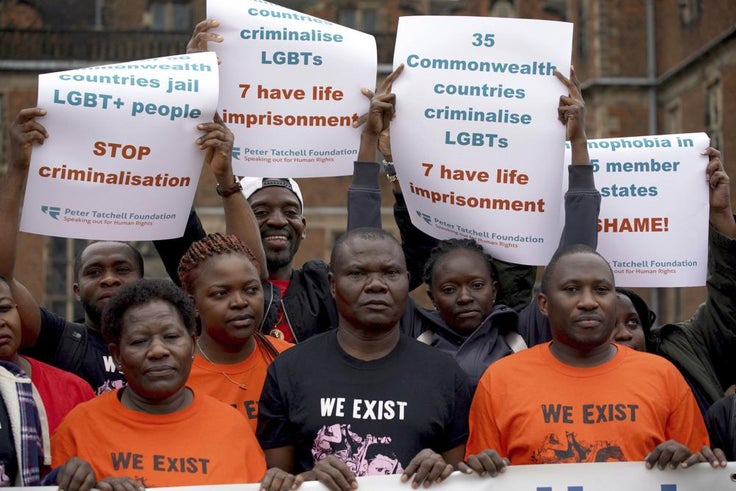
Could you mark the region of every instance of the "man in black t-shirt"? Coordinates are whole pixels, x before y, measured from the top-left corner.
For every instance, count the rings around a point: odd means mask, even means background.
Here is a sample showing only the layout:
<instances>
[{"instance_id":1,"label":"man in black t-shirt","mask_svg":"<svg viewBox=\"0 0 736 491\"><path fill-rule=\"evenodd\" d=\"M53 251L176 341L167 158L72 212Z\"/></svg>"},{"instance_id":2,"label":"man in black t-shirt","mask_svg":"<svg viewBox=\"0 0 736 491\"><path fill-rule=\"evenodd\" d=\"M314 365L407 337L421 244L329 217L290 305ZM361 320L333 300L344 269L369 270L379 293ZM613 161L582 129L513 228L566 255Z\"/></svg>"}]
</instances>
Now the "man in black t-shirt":
<instances>
[{"instance_id":1,"label":"man in black t-shirt","mask_svg":"<svg viewBox=\"0 0 736 491\"><path fill-rule=\"evenodd\" d=\"M258 436L265 453L269 470L261 484L264 489L284 489L307 480L319 480L332 490L347 491L355 485L355 475L402 473L402 480L413 479L414 485L429 484L443 480L463 457L468 430L467 417L471 396L466 376L449 356L400 334L399 321L407 303L409 280L400 244L389 234L379 229L356 229L339 238L333 249L329 279L339 316L338 330L319 335L284 352L270 366L260 402Z\"/></svg>"}]
</instances>

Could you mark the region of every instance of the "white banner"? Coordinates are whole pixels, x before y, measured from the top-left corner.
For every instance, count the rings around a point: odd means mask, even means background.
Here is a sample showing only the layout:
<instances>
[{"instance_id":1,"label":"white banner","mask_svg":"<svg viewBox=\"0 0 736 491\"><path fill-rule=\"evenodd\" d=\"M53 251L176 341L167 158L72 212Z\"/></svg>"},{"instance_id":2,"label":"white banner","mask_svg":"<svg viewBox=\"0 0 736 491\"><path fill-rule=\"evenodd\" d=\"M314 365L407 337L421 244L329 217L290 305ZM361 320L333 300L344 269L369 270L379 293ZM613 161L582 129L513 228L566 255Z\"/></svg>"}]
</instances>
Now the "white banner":
<instances>
[{"instance_id":1,"label":"white banner","mask_svg":"<svg viewBox=\"0 0 736 491\"><path fill-rule=\"evenodd\" d=\"M588 144L591 161L595 170L596 187L603 194L599 222L599 251L609 262L614 272L617 285L629 287L678 287L701 286L706 282L709 209L709 193L705 169L709 158L701 154L709 145L709 137L704 133L683 134L589 140ZM564 159L570 163L570 152L568 148Z\"/></svg>"},{"instance_id":2,"label":"white banner","mask_svg":"<svg viewBox=\"0 0 736 491\"><path fill-rule=\"evenodd\" d=\"M736 463L729 463L726 468L713 469L708 464L699 464L692 468L662 471L657 469L647 470L643 462L531 465L509 466L505 472L494 478L455 473L442 483L432 485L430 489L438 491L485 491L492 490L515 491L700 491L731 491L736 489L735 479L730 478L736 473ZM357 478L360 491L407 491L411 489L410 484L400 482L398 475ZM259 484L224 485L175 487L153 489L176 491L259 491ZM323 491L328 489L317 481L304 482L299 489L306 491ZM20 488L29 491L47 491L57 487L31 488Z\"/></svg>"},{"instance_id":3,"label":"white banner","mask_svg":"<svg viewBox=\"0 0 736 491\"><path fill-rule=\"evenodd\" d=\"M400 18L395 49L394 66L405 63L404 72L393 85L397 98L397 115L391 126L391 144L402 189L415 226L435 237L442 239L461 237L473 238L495 257L516 263L538 265L547 263L559 243L562 176L559 171L564 155L565 128L557 119L558 97L568 91L554 75L554 69L569 75L573 25L569 23L507 18L418 16Z\"/></svg>"},{"instance_id":4,"label":"white banner","mask_svg":"<svg viewBox=\"0 0 736 491\"><path fill-rule=\"evenodd\" d=\"M217 104L217 63L214 53L196 53L39 75L38 106L48 111L40 120L49 133L48 139L33 151L21 222L21 231L53 236L128 241L173 238L183 234L201 171L203 155L194 141L203 134L195 126L212 120Z\"/></svg>"},{"instance_id":5,"label":"white banner","mask_svg":"<svg viewBox=\"0 0 736 491\"><path fill-rule=\"evenodd\" d=\"M235 135L235 144L233 166L235 173L252 176L279 176L302 177L350 175L357 155L361 130L352 127L353 122L369 109L369 102L361 92L361 87L374 88L377 65L376 44L373 36L264 1L248 0L207 0L207 17L221 22L216 32L223 37L222 43L211 43L209 49L216 51L221 61L220 86L220 109L223 119Z\"/></svg>"}]
</instances>

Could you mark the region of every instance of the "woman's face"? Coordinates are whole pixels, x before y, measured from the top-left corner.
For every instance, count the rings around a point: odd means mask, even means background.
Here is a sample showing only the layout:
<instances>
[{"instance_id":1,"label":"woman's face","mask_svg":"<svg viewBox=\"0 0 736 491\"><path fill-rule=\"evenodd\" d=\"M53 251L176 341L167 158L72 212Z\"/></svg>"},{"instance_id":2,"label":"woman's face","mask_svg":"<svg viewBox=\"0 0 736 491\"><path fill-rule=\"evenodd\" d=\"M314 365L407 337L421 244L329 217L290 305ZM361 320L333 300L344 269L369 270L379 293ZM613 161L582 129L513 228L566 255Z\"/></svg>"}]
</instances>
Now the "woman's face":
<instances>
[{"instance_id":1,"label":"woman's face","mask_svg":"<svg viewBox=\"0 0 736 491\"><path fill-rule=\"evenodd\" d=\"M630 299L625 295L617 293L616 318L616 326L610 338L615 342L627 346L638 351L646 351L645 335L640 318Z\"/></svg>"},{"instance_id":2,"label":"woman's face","mask_svg":"<svg viewBox=\"0 0 736 491\"><path fill-rule=\"evenodd\" d=\"M116 361L120 364L130 389L140 397L154 403L172 396L184 387L190 371L194 352L194 338L187 330L177 309L171 303L161 300L154 300L148 303L131 307L123 314L121 338L118 344L110 344L109 349Z\"/></svg>"},{"instance_id":3,"label":"woman's face","mask_svg":"<svg viewBox=\"0 0 736 491\"><path fill-rule=\"evenodd\" d=\"M476 329L491 312L495 301L496 291L486 259L477 252L465 249L457 249L449 252L437 260L433 269L429 294L448 326L460 331L471 331Z\"/></svg>"},{"instance_id":4,"label":"woman's face","mask_svg":"<svg viewBox=\"0 0 736 491\"><path fill-rule=\"evenodd\" d=\"M193 297L204 333L215 341L226 346L241 345L247 342L259 328L263 318L263 309L264 295L259 275L253 263L242 254L224 254L207 258L198 268L197 275L193 284Z\"/></svg>"},{"instance_id":5,"label":"woman's face","mask_svg":"<svg viewBox=\"0 0 736 491\"><path fill-rule=\"evenodd\" d=\"M0 359L10 361L15 360L21 341L21 324L15 301L9 287L5 282L0 280Z\"/></svg>"}]
</instances>

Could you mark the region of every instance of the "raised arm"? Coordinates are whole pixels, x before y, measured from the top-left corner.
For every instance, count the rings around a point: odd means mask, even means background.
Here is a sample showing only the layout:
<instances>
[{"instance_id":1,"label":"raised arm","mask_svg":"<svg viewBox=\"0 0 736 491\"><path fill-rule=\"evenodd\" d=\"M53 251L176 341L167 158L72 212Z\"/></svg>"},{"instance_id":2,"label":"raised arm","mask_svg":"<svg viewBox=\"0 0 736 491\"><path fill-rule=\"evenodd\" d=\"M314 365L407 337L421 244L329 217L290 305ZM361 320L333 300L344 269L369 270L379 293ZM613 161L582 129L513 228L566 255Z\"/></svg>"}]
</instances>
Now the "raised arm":
<instances>
[{"instance_id":1,"label":"raised arm","mask_svg":"<svg viewBox=\"0 0 736 491\"><path fill-rule=\"evenodd\" d=\"M45 110L38 108L29 108L20 111L10 129L10 157L7 170L0 184L0 275L9 282L15 299L17 303L22 325L22 338L24 345L34 345L40 332L41 320L38 304L22 284L15 280L14 273L19 225L19 212L24 194L29 170L32 148L34 144L42 144L48 136L47 130L35 119L46 114Z\"/></svg>"},{"instance_id":2,"label":"raised arm","mask_svg":"<svg viewBox=\"0 0 736 491\"><path fill-rule=\"evenodd\" d=\"M559 121L566 126L566 136L570 141L572 153L572 165L568 166L569 180L568 190L565 195L565 223L558 248L562 248L574 244L585 244L595 248L597 244L597 223L600 209L601 197L594 184L593 169L590 163L587 147L587 138L585 132L585 105L577 78L572 67L569 79L556 70L555 74L568 90L568 94L559 97L558 114ZM547 318L542 315L536 302L533 302L520 313L518 328L528 347L551 340L551 333Z\"/></svg>"},{"instance_id":3,"label":"raised arm","mask_svg":"<svg viewBox=\"0 0 736 491\"><path fill-rule=\"evenodd\" d=\"M357 160L354 164L353 179L348 191L348 215L347 230L362 227L382 228L381 213L381 193L379 183L379 175L380 167L375 161L375 154L380 135L384 132L388 132L390 122L395 114L395 95L391 92L393 82L403 70L403 64L385 79L375 92L365 88L361 91L370 101L369 111L363 115L354 123L354 127L363 126Z\"/></svg>"},{"instance_id":4,"label":"raised arm","mask_svg":"<svg viewBox=\"0 0 736 491\"><path fill-rule=\"evenodd\" d=\"M725 388L736 382L736 294L736 226L731 205L729 176L725 172L718 149L708 148L704 153L710 157L706 172L709 183L709 252L706 300L688 321L663 326L659 331L656 345L659 352L677 364L692 387L702 411L723 396Z\"/></svg>"},{"instance_id":5,"label":"raised arm","mask_svg":"<svg viewBox=\"0 0 736 491\"><path fill-rule=\"evenodd\" d=\"M554 72L558 79L564 84L568 91L568 95L560 97L558 109L558 118L566 127L566 138L570 141L572 165L568 168L569 178L568 189L565 195L565 223L560 242L560 248L575 244L584 244L597 248L597 224L600 208L601 197L594 184L593 169L590 163L587 145L587 137L585 131L585 103L582 96L580 85L573 68L571 66L570 79L558 72Z\"/></svg>"},{"instance_id":6,"label":"raised arm","mask_svg":"<svg viewBox=\"0 0 736 491\"><path fill-rule=\"evenodd\" d=\"M232 151L234 139L232 132L227 128L217 113L213 122L199 125L199 129L206 133L196 141L202 150L206 150L204 162L212 171L217 181L217 190L222 199L226 224L226 231L239 237L251 250L255 255L260 275L262 281L268 281L268 273L265 254L261 240L259 227L250 205L243 194L241 185L234 176L232 168Z\"/></svg>"}]
</instances>

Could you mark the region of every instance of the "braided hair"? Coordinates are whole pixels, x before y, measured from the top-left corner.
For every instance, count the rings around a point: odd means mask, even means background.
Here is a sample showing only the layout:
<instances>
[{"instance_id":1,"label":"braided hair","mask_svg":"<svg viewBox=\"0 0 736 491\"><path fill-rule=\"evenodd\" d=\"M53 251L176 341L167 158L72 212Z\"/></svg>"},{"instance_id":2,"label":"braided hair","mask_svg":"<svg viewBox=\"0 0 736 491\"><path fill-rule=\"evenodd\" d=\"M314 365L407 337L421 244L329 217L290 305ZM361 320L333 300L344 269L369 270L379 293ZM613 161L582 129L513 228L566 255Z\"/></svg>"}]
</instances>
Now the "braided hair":
<instances>
[{"instance_id":1,"label":"braided hair","mask_svg":"<svg viewBox=\"0 0 736 491\"><path fill-rule=\"evenodd\" d=\"M193 295L195 282L197 277L197 270L207 259L221 255L230 254L241 255L248 259L258 271L256 258L252 251L235 235L214 233L206 236L202 239L192 243L187 251L181 259L177 271L182 287L188 294ZM256 343L266 355L269 360L273 360L279 352L262 332L256 331L254 335Z\"/></svg>"}]
</instances>

